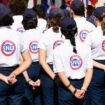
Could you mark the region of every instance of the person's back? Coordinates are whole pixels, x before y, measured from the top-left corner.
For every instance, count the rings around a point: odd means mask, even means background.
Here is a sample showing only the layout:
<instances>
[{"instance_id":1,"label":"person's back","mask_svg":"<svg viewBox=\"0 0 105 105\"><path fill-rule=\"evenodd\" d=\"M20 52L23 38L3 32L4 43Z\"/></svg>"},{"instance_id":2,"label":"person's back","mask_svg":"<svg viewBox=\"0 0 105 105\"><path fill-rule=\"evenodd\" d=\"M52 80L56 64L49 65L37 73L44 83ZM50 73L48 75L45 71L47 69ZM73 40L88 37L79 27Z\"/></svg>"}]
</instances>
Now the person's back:
<instances>
[{"instance_id":1,"label":"person's back","mask_svg":"<svg viewBox=\"0 0 105 105\"><path fill-rule=\"evenodd\" d=\"M70 69L70 74L69 73L65 75L67 75L68 78L69 76L69 74L71 79L79 79L84 77L86 72L87 66L87 62L89 63L88 59L86 60L88 54L88 58L90 57L89 55L91 54L91 50L89 46L81 42L79 41L81 40L76 39L76 47L75 47L77 51L77 53L76 55L73 51L73 47L70 42L71 41L66 39L62 45L57 47L54 51L54 55L55 54L57 58L58 55L61 59L62 63L62 67L64 67L64 69L68 71L69 71ZM84 51L81 49L85 49Z\"/></svg>"},{"instance_id":2,"label":"person's back","mask_svg":"<svg viewBox=\"0 0 105 105\"><path fill-rule=\"evenodd\" d=\"M104 86L105 82L105 7L97 7L94 11L93 15L94 15L95 22L96 26L96 28L93 32L92 31L86 39L85 42L86 43L90 46L92 54L93 64L94 67L92 80L90 84L90 87L88 91L89 94L87 94L86 101L85 105L89 105L91 104L93 105L97 103L97 105L105 105L105 84ZM89 100L90 104L87 104Z\"/></svg>"},{"instance_id":3,"label":"person's back","mask_svg":"<svg viewBox=\"0 0 105 105\"><path fill-rule=\"evenodd\" d=\"M43 5L38 5L36 6L36 10L38 17L37 15L38 19L37 30L40 30L38 31L42 32L46 29L47 21L45 20L46 16L46 11Z\"/></svg>"},{"instance_id":4,"label":"person's back","mask_svg":"<svg viewBox=\"0 0 105 105\"><path fill-rule=\"evenodd\" d=\"M20 33L14 31L6 27L0 29L0 33L2 38L1 37L0 43L2 50L2 54L0 56L1 57L0 62L1 62L0 65L3 66L8 66L6 67L11 66L15 66L13 65L19 64L19 60L20 56L16 56L18 55L16 54L21 52L20 48L21 50L20 46L21 44ZM12 62L9 61L12 59ZM9 57L10 56L12 57Z\"/></svg>"},{"instance_id":5,"label":"person's back","mask_svg":"<svg viewBox=\"0 0 105 105\"><path fill-rule=\"evenodd\" d=\"M77 22L76 23L78 28L78 35L77 35L80 41L83 42L84 42L84 41L89 33L93 31L95 28L95 26L91 23L87 21L85 17L77 18L79 17L73 19Z\"/></svg>"},{"instance_id":6,"label":"person's back","mask_svg":"<svg viewBox=\"0 0 105 105\"><path fill-rule=\"evenodd\" d=\"M90 47L86 45L76 38L77 28L75 20L74 20L71 18L65 18L61 23L61 31L65 38L64 44L61 44L63 45L57 47L54 51L54 55L53 53L54 59L54 72L57 73L59 78L60 78L61 82L58 89L59 105L83 105L84 100L83 99L86 93L85 93L88 88L89 85L92 77L92 67L93 67L91 55L91 51ZM81 50L83 49L87 49L85 51Z\"/></svg>"},{"instance_id":7,"label":"person's back","mask_svg":"<svg viewBox=\"0 0 105 105\"><path fill-rule=\"evenodd\" d=\"M39 59L40 57L39 61L42 67L42 71L43 71L41 76L42 82L42 86L43 100L45 105L58 105L57 89L56 85L54 85L55 83L54 78L56 78L56 74L54 74L53 69L53 51L57 44L54 43L58 40L62 38L61 31L60 33L60 28L59 26L61 21L64 16L62 15L62 11L60 9L56 8L51 11L50 12L49 14L51 18L49 18L49 23L51 27L47 30L45 31L43 36L39 43ZM58 44L59 46L60 44L60 43ZM47 85L46 83L47 81ZM47 92L47 96L46 94Z\"/></svg>"},{"instance_id":8,"label":"person's back","mask_svg":"<svg viewBox=\"0 0 105 105\"><path fill-rule=\"evenodd\" d=\"M77 0L79 1L74 0L71 4L70 6L71 10L71 13L73 13L73 17L76 22L78 29L78 35L77 35L81 42L85 42L84 41L89 33L93 31L95 28L95 26L89 22L88 22L84 16L85 16L85 8L83 3L81 2L83 1Z\"/></svg>"},{"instance_id":9,"label":"person's back","mask_svg":"<svg viewBox=\"0 0 105 105\"><path fill-rule=\"evenodd\" d=\"M43 34L36 29L37 25L37 16L36 12L31 9L26 9L23 14L23 18L22 23L24 27L25 31L25 32L22 33L23 42L24 47L28 49L32 60L32 64L31 65L27 70L28 71L24 71L23 74L25 78L25 84L26 82L25 86L24 90L25 90L24 96L24 100L23 105L41 105L41 97L40 82L40 75L41 71L40 68L41 68L39 64L39 53L38 55L39 50L38 46L40 38L41 40L42 35Z\"/></svg>"},{"instance_id":10,"label":"person's back","mask_svg":"<svg viewBox=\"0 0 105 105\"><path fill-rule=\"evenodd\" d=\"M0 61L0 104L3 105L22 105L23 99L24 87L23 76L20 74L29 67L31 63L31 59L29 53L27 49L23 47L22 39L20 38L21 34L20 33L13 30L12 30L10 26L11 26L13 22L13 18L11 14L11 12L9 8L2 4L0 4L0 37L1 35L0 44L1 48L0 57L1 58ZM23 58L23 61L20 66L20 56L24 57Z\"/></svg>"},{"instance_id":11,"label":"person's back","mask_svg":"<svg viewBox=\"0 0 105 105\"><path fill-rule=\"evenodd\" d=\"M10 0L9 2L9 6L13 14L14 23L12 24L11 28L16 31L23 32L24 32L24 29L22 24L23 16L22 15L25 10L27 7L28 1L24 0Z\"/></svg>"}]
</instances>

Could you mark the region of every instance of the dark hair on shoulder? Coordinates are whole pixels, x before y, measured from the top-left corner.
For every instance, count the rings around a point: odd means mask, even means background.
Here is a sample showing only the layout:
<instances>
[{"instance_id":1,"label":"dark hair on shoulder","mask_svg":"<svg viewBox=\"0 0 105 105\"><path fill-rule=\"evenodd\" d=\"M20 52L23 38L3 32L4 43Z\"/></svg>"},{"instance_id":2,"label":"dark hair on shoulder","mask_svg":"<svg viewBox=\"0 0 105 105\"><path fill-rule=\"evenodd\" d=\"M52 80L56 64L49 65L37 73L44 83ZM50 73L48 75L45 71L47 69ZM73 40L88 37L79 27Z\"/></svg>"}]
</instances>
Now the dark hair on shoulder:
<instances>
[{"instance_id":1,"label":"dark hair on shoulder","mask_svg":"<svg viewBox=\"0 0 105 105\"><path fill-rule=\"evenodd\" d=\"M22 23L25 30L32 29L36 28L37 26L38 21L37 18L31 18L27 17L27 19L23 19Z\"/></svg>"},{"instance_id":2,"label":"dark hair on shoulder","mask_svg":"<svg viewBox=\"0 0 105 105\"><path fill-rule=\"evenodd\" d=\"M103 31L104 36L105 34L105 16L104 14L101 24L102 29Z\"/></svg>"},{"instance_id":3,"label":"dark hair on shoulder","mask_svg":"<svg viewBox=\"0 0 105 105\"><path fill-rule=\"evenodd\" d=\"M14 15L22 15L23 13L27 7L28 3L28 1L24 0L9 0L9 6L11 10Z\"/></svg>"},{"instance_id":4,"label":"dark hair on shoulder","mask_svg":"<svg viewBox=\"0 0 105 105\"><path fill-rule=\"evenodd\" d=\"M46 10L44 5L37 5L35 9L34 7L34 9L36 12L39 18L41 18L45 19L46 17Z\"/></svg>"},{"instance_id":5,"label":"dark hair on shoulder","mask_svg":"<svg viewBox=\"0 0 105 105\"><path fill-rule=\"evenodd\" d=\"M14 21L12 17L12 16L7 15L5 16L1 19L0 20L0 27L4 26L8 26L12 25L12 24Z\"/></svg>"},{"instance_id":6,"label":"dark hair on shoulder","mask_svg":"<svg viewBox=\"0 0 105 105\"><path fill-rule=\"evenodd\" d=\"M75 35L77 32L77 27L74 27L70 25L67 27L65 28L68 28L68 31L61 29L62 34L64 35L66 39L70 39L70 41L73 47L73 52L76 53L77 53L75 39Z\"/></svg>"},{"instance_id":7,"label":"dark hair on shoulder","mask_svg":"<svg viewBox=\"0 0 105 105\"><path fill-rule=\"evenodd\" d=\"M65 25L63 29L61 26L61 31L63 35L64 35L66 39L69 39L73 47L73 52L76 53L77 53L75 40L75 36L78 30L77 31L77 26L69 25L66 26ZM72 18L72 20L73 20L73 19Z\"/></svg>"}]
</instances>

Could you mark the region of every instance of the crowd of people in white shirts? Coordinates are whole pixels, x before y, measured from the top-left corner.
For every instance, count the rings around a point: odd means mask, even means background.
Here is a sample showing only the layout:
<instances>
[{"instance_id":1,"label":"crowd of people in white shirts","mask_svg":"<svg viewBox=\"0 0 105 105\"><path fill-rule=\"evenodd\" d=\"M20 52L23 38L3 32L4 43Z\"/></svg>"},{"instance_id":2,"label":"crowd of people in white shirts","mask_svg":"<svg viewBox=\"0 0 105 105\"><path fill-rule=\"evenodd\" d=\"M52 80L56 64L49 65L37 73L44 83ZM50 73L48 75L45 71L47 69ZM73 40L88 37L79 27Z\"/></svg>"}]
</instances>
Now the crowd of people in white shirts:
<instances>
[{"instance_id":1,"label":"crowd of people in white shirts","mask_svg":"<svg viewBox=\"0 0 105 105\"><path fill-rule=\"evenodd\" d=\"M0 62L0 105L105 105L105 35L105 6L98 7L93 11L92 16L92 23L86 20L85 13L85 8L83 2L80 0L73 0L70 6L70 10L55 8L51 9L47 15L44 5L38 5L32 8L27 8L27 0L10 0L8 6L0 4Z\"/></svg>"}]
</instances>

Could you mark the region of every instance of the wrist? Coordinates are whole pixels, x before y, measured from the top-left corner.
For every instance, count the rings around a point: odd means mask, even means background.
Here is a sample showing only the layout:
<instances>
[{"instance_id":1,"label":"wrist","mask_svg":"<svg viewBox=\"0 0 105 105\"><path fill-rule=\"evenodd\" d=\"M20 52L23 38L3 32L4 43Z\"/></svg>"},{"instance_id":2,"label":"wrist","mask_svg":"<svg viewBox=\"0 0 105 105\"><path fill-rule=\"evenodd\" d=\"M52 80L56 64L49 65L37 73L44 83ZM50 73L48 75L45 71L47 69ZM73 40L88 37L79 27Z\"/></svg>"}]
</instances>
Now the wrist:
<instances>
[{"instance_id":1,"label":"wrist","mask_svg":"<svg viewBox=\"0 0 105 105\"><path fill-rule=\"evenodd\" d=\"M55 73L52 77L53 81L57 76Z\"/></svg>"},{"instance_id":2,"label":"wrist","mask_svg":"<svg viewBox=\"0 0 105 105\"><path fill-rule=\"evenodd\" d=\"M29 78L29 79L25 81L28 83L32 80Z\"/></svg>"},{"instance_id":3,"label":"wrist","mask_svg":"<svg viewBox=\"0 0 105 105\"><path fill-rule=\"evenodd\" d=\"M69 89L71 85L71 83L69 83L66 87Z\"/></svg>"},{"instance_id":4,"label":"wrist","mask_svg":"<svg viewBox=\"0 0 105 105\"><path fill-rule=\"evenodd\" d=\"M1 81L5 80L5 76L0 73L0 80L3 80Z\"/></svg>"},{"instance_id":5,"label":"wrist","mask_svg":"<svg viewBox=\"0 0 105 105\"><path fill-rule=\"evenodd\" d=\"M16 72L12 72L11 75L13 75L15 78L17 76Z\"/></svg>"},{"instance_id":6,"label":"wrist","mask_svg":"<svg viewBox=\"0 0 105 105\"><path fill-rule=\"evenodd\" d=\"M76 88L72 85L70 85L68 89L73 93L74 93L75 89Z\"/></svg>"},{"instance_id":7,"label":"wrist","mask_svg":"<svg viewBox=\"0 0 105 105\"><path fill-rule=\"evenodd\" d=\"M72 93L74 96L77 91L76 87L72 92Z\"/></svg>"},{"instance_id":8,"label":"wrist","mask_svg":"<svg viewBox=\"0 0 105 105\"><path fill-rule=\"evenodd\" d=\"M81 90L83 90L85 93L87 90L87 89L82 87Z\"/></svg>"}]
</instances>

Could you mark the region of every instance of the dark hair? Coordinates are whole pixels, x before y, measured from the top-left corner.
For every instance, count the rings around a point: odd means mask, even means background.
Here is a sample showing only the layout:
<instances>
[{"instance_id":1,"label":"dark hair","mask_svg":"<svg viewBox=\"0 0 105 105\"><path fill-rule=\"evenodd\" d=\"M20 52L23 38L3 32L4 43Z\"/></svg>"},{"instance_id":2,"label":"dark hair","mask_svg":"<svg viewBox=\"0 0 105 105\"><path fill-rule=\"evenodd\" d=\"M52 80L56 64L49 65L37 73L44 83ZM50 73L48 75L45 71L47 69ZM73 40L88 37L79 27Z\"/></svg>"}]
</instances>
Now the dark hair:
<instances>
[{"instance_id":1,"label":"dark hair","mask_svg":"<svg viewBox=\"0 0 105 105\"><path fill-rule=\"evenodd\" d=\"M77 15L81 16L85 16L85 8L82 6L81 6L77 9L79 10L73 10L74 14Z\"/></svg>"},{"instance_id":2,"label":"dark hair","mask_svg":"<svg viewBox=\"0 0 105 105\"><path fill-rule=\"evenodd\" d=\"M5 16L1 19L0 20L0 27L4 26L8 26L12 25L12 24L14 21L12 17L12 16L7 15Z\"/></svg>"},{"instance_id":3,"label":"dark hair","mask_svg":"<svg viewBox=\"0 0 105 105\"><path fill-rule=\"evenodd\" d=\"M59 13L58 15L57 15L54 17L49 19L49 23L52 28L53 26L53 31L55 32L59 32L59 28L61 20L61 17Z\"/></svg>"},{"instance_id":4,"label":"dark hair","mask_svg":"<svg viewBox=\"0 0 105 105\"><path fill-rule=\"evenodd\" d=\"M71 17L70 11L66 9L63 10L64 14L64 18L69 17Z\"/></svg>"},{"instance_id":5,"label":"dark hair","mask_svg":"<svg viewBox=\"0 0 105 105\"><path fill-rule=\"evenodd\" d=\"M64 11L58 8L53 8L55 9L51 9L49 14L48 15L48 19L50 27L52 27L54 32L59 32L60 23L63 18L64 20Z\"/></svg>"},{"instance_id":6,"label":"dark hair","mask_svg":"<svg viewBox=\"0 0 105 105\"><path fill-rule=\"evenodd\" d=\"M87 11L87 15L90 16L91 16L93 12L95 9L96 8L91 5L89 5L86 7Z\"/></svg>"},{"instance_id":7,"label":"dark hair","mask_svg":"<svg viewBox=\"0 0 105 105\"><path fill-rule=\"evenodd\" d=\"M27 19L23 19L22 23L25 30L32 29L37 27L37 22L38 24L37 18L30 18L28 17Z\"/></svg>"},{"instance_id":8,"label":"dark hair","mask_svg":"<svg viewBox=\"0 0 105 105\"><path fill-rule=\"evenodd\" d=\"M45 20L46 16L46 11L44 5L37 5L36 8L36 12L39 18L44 18Z\"/></svg>"},{"instance_id":9,"label":"dark hair","mask_svg":"<svg viewBox=\"0 0 105 105\"><path fill-rule=\"evenodd\" d=\"M103 31L104 36L105 34L105 16L104 14L101 24L102 29Z\"/></svg>"},{"instance_id":10,"label":"dark hair","mask_svg":"<svg viewBox=\"0 0 105 105\"><path fill-rule=\"evenodd\" d=\"M66 28L66 30L61 28L61 31L63 35L64 35L66 39L69 39L73 47L73 52L76 53L77 53L75 39L75 35L77 32L77 27L71 26L73 25L68 25Z\"/></svg>"},{"instance_id":11,"label":"dark hair","mask_svg":"<svg viewBox=\"0 0 105 105\"><path fill-rule=\"evenodd\" d=\"M22 14L27 7L28 3L28 1L24 0L10 0L9 2L9 6L11 10L14 15L22 15Z\"/></svg>"}]
</instances>

